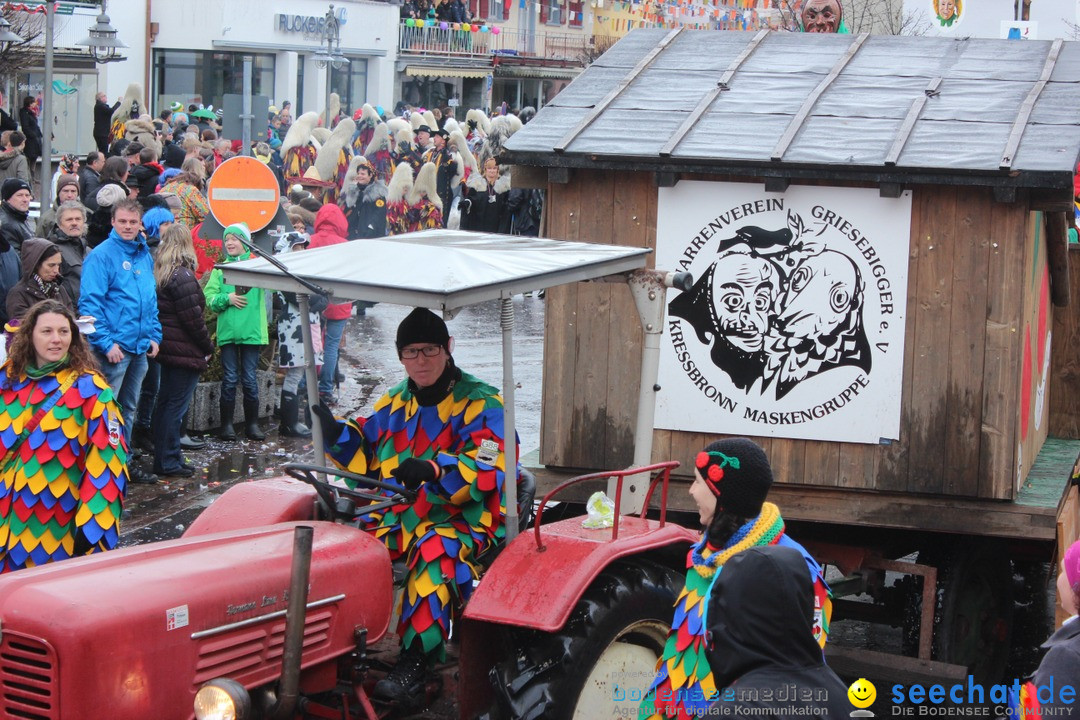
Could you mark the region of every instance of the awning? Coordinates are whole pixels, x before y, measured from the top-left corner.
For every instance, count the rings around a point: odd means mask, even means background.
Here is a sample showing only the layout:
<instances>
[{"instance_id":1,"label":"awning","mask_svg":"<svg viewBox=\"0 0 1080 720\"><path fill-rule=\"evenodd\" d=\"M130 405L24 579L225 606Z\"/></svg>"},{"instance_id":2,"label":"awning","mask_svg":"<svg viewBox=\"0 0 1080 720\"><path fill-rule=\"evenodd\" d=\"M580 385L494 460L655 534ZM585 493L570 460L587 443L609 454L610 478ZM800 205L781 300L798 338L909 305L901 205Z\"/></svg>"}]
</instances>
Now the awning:
<instances>
[{"instance_id":1,"label":"awning","mask_svg":"<svg viewBox=\"0 0 1080 720\"><path fill-rule=\"evenodd\" d=\"M466 305L560 285L644 268L650 249L547 239L435 229L285 254L278 259L294 273L316 283L332 293L335 302L355 300L393 303L453 311ZM304 293L309 290L264 259L254 258L220 265L228 284Z\"/></svg>"},{"instance_id":2,"label":"awning","mask_svg":"<svg viewBox=\"0 0 1080 720\"><path fill-rule=\"evenodd\" d=\"M584 68L576 68L572 67L564 68L540 67L535 66L498 64L495 73L496 77L551 79L574 79L582 72Z\"/></svg>"},{"instance_id":3,"label":"awning","mask_svg":"<svg viewBox=\"0 0 1080 720\"><path fill-rule=\"evenodd\" d=\"M406 69L406 75L413 76L446 77L479 78L486 77L492 73L491 68L466 68L444 67L409 65Z\"/></svg>"}]
</instances>

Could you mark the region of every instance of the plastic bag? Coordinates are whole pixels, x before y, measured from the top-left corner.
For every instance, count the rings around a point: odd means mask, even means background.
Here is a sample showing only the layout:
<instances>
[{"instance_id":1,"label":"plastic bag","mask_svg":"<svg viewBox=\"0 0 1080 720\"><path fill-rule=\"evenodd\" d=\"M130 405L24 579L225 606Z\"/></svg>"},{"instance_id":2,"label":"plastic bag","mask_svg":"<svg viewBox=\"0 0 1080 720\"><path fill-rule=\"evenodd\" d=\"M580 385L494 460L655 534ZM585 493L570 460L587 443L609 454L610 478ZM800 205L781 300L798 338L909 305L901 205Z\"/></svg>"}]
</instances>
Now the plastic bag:
<instances>
[{"instance_id":1,"label":"plastic bag","mask_svg":"<svg viewBox=\"0 0 1080 720\"><path fill-rule=\"evenodd\" d=\"M589 529L600 529L613 527L615 504L603 491L597 491L590 496L586 504L587 516L582 523L583 527Z\"/></svg>"}]
</instances>

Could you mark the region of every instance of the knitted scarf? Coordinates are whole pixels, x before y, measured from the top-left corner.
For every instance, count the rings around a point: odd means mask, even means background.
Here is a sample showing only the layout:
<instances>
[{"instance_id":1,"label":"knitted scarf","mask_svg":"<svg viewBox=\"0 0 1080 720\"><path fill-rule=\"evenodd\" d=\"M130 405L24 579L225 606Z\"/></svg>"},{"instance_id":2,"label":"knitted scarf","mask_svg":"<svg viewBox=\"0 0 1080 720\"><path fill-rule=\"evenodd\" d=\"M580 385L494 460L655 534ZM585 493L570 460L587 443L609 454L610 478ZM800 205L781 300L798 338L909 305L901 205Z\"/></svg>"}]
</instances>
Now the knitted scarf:
<instances>
[{"instance_id":1,"label":"knitted scarf","mask_svg":"<svg viewBox=\"0 0 1080 720\"><path fill-rule=\"evenodd\" d=\"M657 675L644 699L640 716L649 720L686 720L702 716L719 695L706 656L706 637L705 612L712 583L726 561L739 552L751 547L776 544L784 535L784 523L776 504L765 502L758 516L741 527L719 549L709 545L706 535L690 549L685 586L676 601L673 622L662 657L658 662Z\"/></svg>"}]
</instances>

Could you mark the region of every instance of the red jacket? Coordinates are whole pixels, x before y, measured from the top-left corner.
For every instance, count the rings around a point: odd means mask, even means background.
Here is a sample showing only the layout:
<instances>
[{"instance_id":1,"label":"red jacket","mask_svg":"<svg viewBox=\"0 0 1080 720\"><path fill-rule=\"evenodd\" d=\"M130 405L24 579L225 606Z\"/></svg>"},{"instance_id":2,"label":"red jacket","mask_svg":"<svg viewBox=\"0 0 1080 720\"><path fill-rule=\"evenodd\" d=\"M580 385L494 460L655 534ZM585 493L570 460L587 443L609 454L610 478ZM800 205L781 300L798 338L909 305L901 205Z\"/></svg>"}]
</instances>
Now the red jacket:
<instances>
[{"instance_id":1,"label":"red jacket","mask_svg":"<svg viewBox=\"0 0 1080 720\"><path fill-rule=\"evenodd\" d=\"M315 232L311 234L309 248L313 249L347 242L345 236L347 229L347 221L343 212L335 203L322 206L316 215L314 227ZM327 319L338 320L350 318L351 312L351 303L329 304L323 314Z\"/></svg>"}]
</instances>

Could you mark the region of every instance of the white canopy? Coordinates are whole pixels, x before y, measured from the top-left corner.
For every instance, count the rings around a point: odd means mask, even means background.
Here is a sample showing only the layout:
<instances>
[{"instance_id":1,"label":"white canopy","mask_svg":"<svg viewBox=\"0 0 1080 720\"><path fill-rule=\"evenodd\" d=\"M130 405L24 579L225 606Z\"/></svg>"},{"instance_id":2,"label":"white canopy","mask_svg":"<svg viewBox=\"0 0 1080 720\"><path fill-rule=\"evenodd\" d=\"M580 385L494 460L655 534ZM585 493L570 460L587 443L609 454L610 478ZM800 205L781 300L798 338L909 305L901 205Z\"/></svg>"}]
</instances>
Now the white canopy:
<instances>
[{"instance_id":1,"label":"white canopy","mask_svg":"<svg viewBox=\"0 0 1080 720\"><path fill-rule=\"evenodd\" d=\"M382 238L361 240L277 257L291 272L328 290L336 301L358 300L428 307L452 312L464 306L511 295L643 268L650 249L437 229ZM308 290L260 257L221 265L226 283L308 294Z\"/></svg>"},{"instance_id":2,"label":"white canopy","mask_svg":"<svg viewBox=\"0 0 1080 720\"><path fill-rule=\"evenodd\" d=\"M437 229L383 238L362 240L280 256L279 260L290 272L329 291L336 301L360 300L425 307L450 313L469 305L499 298L503 301L502 328L505 433L508 438L516 437L512 354L513 294L643 269L650 249ZM221 265L226 283L299 293L301 317L307 314L309 289L262 257ZM517 535L517 467L512 462L506 470L507 540ZM305 349L308 401L313 407L319 402L309 323L301 323ZM312 423L313 447L324 448L320 423Z\"/></svg>"}]
</instances>

